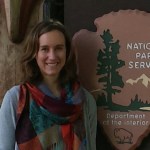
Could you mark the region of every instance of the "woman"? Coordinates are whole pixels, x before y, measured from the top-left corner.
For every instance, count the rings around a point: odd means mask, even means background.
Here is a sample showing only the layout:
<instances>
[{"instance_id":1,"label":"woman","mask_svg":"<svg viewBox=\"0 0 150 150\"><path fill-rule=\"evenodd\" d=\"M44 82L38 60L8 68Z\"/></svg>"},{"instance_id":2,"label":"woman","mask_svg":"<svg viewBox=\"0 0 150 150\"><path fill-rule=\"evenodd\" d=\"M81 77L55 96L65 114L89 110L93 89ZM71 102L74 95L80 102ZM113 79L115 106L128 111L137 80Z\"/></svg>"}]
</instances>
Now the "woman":
<instances>
[{"instance_id":1,"label":"woman","mask_svg":"<svg viewBox=\"0 0 150 150\"><path fill-rule=\"evenodd\" d=\"M31 32L26 42L21 62L23 74L23 84L15 86L8 90L4 98L0 111L0 150L52 150L95 150L96 144L95 145L96 137L96 105L94 100L90 93L83 88L79 82L76 73L76 67L75 56L71 48L70 40L63 25L57 21L43 21L38 24Z\"/></svg>"}]
</instances>

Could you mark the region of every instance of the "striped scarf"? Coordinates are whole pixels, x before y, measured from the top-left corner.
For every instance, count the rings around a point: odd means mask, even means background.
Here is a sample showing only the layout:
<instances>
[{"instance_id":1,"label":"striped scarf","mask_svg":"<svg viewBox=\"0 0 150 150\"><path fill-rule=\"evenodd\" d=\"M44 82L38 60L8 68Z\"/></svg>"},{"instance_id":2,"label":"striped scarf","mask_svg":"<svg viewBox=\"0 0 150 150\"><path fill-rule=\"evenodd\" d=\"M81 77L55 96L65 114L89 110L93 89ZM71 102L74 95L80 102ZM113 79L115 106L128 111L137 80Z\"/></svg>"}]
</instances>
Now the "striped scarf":
<instances>
[{"instance_id":1,"label":"striped scarf","mask_svg":"<svg viewBox=\"0 0 150 150\"><path fill-rule=\"evenodd\" d=\"M79 83L76 83L70 86L69 83L61 92L61 96L60 100L54 98L46 95L41 91L37 87L30 83L25 83L27 84L20 85L20 90L19 101L17 111L16 139L18 146L20 150L77 150L81 149L81 145L85 142L85 129L83 117L83 105L85 97L81 87Z\"/></svg>"}]
</instances>

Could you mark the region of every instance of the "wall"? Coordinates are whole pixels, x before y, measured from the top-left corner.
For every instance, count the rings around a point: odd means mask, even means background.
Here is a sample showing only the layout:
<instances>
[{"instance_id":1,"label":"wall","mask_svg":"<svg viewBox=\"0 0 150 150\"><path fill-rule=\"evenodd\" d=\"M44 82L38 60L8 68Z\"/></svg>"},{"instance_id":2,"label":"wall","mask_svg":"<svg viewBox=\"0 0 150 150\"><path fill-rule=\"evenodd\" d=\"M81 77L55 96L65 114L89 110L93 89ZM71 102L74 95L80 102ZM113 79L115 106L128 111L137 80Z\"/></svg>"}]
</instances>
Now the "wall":
<instances>
[{"instance_id":1,"label":"wall","mask_svg":"<svg viewBox=\"0 0 150 150\"><path fill-rule=\"evenodd\" d=\"M150 12L150 7L149 9L150 2L147 0L124 0L81 0L75 0L77 1L71 0L65 0L64 3L64 22L67 28L71 35L72 36L73 36L75 32L79 31L81 29L87 29L91 31L95 31L96 28L95 27L93 23L94 19L108 13L112 11L117 11L121 9L125 10L126 9L136 9L143 10L149 12Z\"/></svg>"}]
</instances>

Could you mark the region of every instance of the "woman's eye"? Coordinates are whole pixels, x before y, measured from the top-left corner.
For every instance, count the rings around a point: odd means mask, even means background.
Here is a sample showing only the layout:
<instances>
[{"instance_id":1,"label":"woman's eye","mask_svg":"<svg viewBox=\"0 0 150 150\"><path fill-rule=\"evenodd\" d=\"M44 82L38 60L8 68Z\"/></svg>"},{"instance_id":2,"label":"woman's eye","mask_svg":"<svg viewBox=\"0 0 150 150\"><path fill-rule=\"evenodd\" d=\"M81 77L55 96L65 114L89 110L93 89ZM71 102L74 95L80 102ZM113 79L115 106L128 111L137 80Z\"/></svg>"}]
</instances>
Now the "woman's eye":
<instances>
[{"instance_id":1,"label":"woman's eye","mask_svg":"<svg viewBox=\"0 0 150 150\"><path fill-rule=\"evenodd\" d=\"M62 50L62 48L56 48L56 50Z\"/></svg>"},{"instance_id":2,"label":"woman's eye","mask_svg":"<svg viewBox=\"0 0 150 150\"><path fill-rule=\"evenodd\" d=\"M41 48L41 51L46 52L48 51L48 48Z\"/></svg>"},{"instance_id":3,"label":"woman's eye","mask_svg":"<svg viewBox=\"0 0 150 150\"><path fill-rule=\"evenodd\" d=\"M56 50L63 50L63 47L57 47Z\"/></svg>"}]
</instances>

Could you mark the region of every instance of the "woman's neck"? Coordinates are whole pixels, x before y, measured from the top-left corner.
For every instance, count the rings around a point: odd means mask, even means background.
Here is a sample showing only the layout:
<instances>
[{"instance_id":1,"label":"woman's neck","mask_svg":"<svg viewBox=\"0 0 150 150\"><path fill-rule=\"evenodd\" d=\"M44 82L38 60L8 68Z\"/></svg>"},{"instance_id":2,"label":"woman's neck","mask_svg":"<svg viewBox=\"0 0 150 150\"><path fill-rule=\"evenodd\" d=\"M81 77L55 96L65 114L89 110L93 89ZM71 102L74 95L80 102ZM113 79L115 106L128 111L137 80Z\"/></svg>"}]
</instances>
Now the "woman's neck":
<instances>
[{"instance_id":1,"label":"woman's neck","mask_svg":"<svg viewBox=\"0 0 150 150\"><path fill-rule=\"evenodd\" d=\"M43 82L44 80L44 82L52 93L54 95L58 97L60 97L60 86L58 80L59 79L53 78L44 78Z\"/></svg>"}]
</instances>

